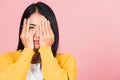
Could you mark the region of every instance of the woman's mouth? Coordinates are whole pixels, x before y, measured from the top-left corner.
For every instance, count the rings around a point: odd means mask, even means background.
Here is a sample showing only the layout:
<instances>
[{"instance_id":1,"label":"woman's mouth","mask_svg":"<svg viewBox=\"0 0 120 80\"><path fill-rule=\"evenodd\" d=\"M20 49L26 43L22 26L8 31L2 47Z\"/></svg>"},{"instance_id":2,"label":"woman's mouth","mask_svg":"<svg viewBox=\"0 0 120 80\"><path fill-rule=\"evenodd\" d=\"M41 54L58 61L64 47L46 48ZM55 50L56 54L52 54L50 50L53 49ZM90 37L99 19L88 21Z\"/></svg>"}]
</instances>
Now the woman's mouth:
<instances>
[{"instance_id":1,"label":"woman's mouth","mask_svg":"<svg viewBox=\"0 0 120 80\"><path fill-rule=\"evenodd\" d=\"M40 43L39 40L34 40L35 45L36 44L39 44Z\"/></svg>"}]
</instances>

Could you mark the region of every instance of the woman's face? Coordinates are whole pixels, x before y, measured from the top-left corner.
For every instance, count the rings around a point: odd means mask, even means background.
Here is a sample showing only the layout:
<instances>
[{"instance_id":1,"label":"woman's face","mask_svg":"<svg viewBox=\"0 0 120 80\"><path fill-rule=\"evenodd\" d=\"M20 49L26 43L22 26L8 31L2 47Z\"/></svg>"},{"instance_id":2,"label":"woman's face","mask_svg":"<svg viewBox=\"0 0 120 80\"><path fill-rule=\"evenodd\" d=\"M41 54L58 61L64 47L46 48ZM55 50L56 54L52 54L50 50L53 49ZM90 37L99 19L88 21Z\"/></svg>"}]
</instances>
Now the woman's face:
<instances>
[{"instance_id":1,"label":"woman's face","mask_svg":"<svg viewBox=\"0 0 120 80\"><path fill-rule=\"evenodd\" d=\"M29 30L34 30L36 26L36 28L38 28L33 38L34 46L35 49L38 49L40 46L40 38L39 40L40 36L40 30L41 20L44 19L45 19L45 17L37 12L33 13L29 18L30 22L29 26Z\"/></svg>"}]
</instances>

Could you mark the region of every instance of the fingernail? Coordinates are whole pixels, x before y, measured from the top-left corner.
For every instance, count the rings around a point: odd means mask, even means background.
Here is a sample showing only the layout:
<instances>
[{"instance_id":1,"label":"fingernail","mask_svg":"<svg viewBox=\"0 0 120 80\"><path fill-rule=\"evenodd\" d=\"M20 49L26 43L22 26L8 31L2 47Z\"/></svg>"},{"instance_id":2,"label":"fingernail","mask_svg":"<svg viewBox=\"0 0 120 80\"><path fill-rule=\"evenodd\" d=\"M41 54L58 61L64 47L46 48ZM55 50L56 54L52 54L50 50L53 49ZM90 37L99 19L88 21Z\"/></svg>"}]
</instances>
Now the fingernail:
<instances>
[{"instance_id":1,"label":"fingernail","mask_svg":"<svg viewBox=\"0 0 120 80\"><path fill-rule=\"evenodd\" d=\"M26 21L26 18L24 18L24 21Z\"/></svg>"},{"instance_id":2,"label":"fingernail","mask_svg":"<svg viewBox=\"0 0 120 80\"><path fill-rule=\"evenodd\" d=\"M44 20L47 21L46 17Z\"/></svg>"},{"instance_id":3,"label":"fingernail","mask_svg":"<svg viewBox=\"0 0 120 80\"><path fill-rule=\"evenodd\" d=\"M50 23L50 21L48 20L49 25Z\"/></svg>"},{"instance_id":4,"label":"fingernail","mask_svg":"<svg viewBox=\"0 0 120 80\"><path fill-rule=\"evenodd\" d=\"M29 22L29 17L28 20Z\"/></svg>"}]
</instances>

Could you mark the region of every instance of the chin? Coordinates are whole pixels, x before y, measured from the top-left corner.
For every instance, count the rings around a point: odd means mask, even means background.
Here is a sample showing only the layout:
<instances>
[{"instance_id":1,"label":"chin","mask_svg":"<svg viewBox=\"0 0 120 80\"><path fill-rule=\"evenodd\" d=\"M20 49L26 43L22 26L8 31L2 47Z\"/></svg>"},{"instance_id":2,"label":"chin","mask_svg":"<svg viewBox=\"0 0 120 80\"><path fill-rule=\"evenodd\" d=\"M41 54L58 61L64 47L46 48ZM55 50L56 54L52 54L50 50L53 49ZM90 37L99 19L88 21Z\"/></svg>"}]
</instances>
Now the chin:
<instances>
[{"instance_id":1,"label":"chin","mask_svg":"<svg viewBox=\"0 0 120 80\"><path fill-rule=\"evenodd\" d=\"M39 47L34 48L37 49L39 49Z\"/></svg>"},{"instance_id":2,"label":"chin","mask_svg":"<svg viewBox=\"0 0 120 80\"><path fill-rule=\"evenodd\" d=\"M39 49L40 47L39 46L35 46L35 49Z\"/></svg>"}]
</instances>

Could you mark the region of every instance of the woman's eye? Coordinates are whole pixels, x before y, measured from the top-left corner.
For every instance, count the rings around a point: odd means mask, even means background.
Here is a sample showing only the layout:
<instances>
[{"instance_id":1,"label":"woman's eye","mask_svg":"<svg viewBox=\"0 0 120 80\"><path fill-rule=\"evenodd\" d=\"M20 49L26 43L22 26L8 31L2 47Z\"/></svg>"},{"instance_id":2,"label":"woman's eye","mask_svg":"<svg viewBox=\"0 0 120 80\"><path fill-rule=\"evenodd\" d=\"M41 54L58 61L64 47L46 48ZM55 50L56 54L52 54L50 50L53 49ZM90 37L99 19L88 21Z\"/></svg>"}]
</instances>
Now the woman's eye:
<instances>
[{"instance_id":1,"label":"woman's eye","mask_svg":"<svg viewBox=\"0 0 120 80\"><path fill-rule=\"evenodd\" d=\"M34 29L34 27L33 26L29 26L29 29Z\"/></svg>"}]
</instances>

